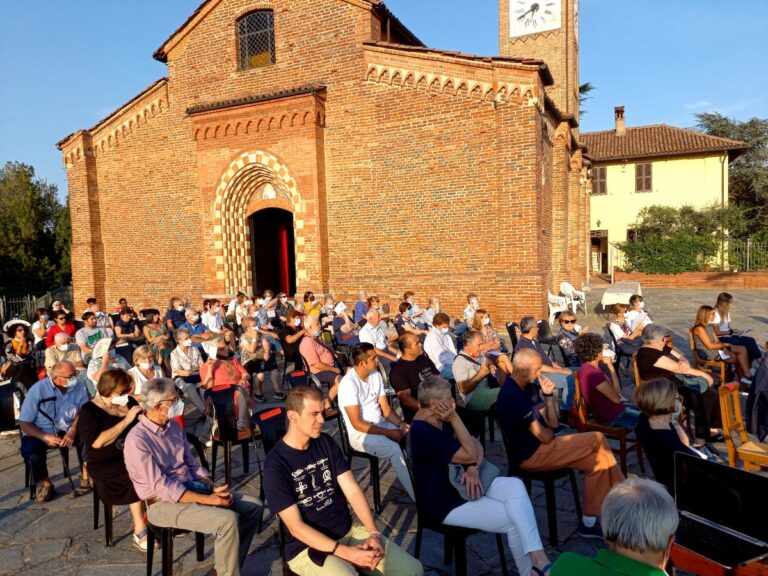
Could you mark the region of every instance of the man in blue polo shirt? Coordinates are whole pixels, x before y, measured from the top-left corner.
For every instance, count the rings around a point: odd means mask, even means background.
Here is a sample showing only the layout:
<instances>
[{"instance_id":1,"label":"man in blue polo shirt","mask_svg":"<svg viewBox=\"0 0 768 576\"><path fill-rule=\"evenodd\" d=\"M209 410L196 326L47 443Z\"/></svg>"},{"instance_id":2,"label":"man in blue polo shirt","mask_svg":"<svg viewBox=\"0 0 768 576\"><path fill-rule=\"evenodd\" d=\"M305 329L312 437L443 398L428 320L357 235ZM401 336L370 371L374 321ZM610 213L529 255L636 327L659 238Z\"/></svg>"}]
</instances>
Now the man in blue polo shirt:
<instances>
[{"instance_id":1,"label":"man in blue polo shirt","mask_svg":"<svg viewBox=\"0 0 768 576\"><path fill-rule=\"evenodd\" d=\"M185 312L185 317L186 321L177 328L188 331L194 347L198 348L199 350L203 351L202 343L212 338L217 335L209 329L200 319L200 315L194 308L187 308Z\"/></svg>"},{"instance_id":2,"label":"man in blue polo shirt","mask_svg":"<svg viewBox=\"0 0 768 576\"><path fill-rule=\"evenodd\" d=\"M26 462L30 465L35 482L43 485L37 491L37 502L43 502L51 500L55 494L55 489L49 477L46 460L47 450L51 448L65 448L74 445L80 450L77 435L77 422L81 408L90 398L84 384L77 379L75 366L67 361L60 361L53 365L49 377L39 381L30 388L22 404L19 420L22 434L21 445L21 453ZM87 471L84 466L81 470L81 489L89 486Z\"/></svg>"}]
</instances>

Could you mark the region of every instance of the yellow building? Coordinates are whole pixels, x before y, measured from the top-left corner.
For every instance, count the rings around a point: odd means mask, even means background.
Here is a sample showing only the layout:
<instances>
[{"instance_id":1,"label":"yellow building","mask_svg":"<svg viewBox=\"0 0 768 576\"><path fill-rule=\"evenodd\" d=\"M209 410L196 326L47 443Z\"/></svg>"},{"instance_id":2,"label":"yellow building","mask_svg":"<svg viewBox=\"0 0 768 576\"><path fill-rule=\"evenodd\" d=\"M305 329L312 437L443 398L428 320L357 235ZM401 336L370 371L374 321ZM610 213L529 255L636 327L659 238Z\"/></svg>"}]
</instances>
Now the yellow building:
<instances>
[{"instance_id":1,"label":"yellow building","mask_svg":"<svg viewBox=\"0 0 768 576\"><path fill-rule=\"evenodd\" d=\"M590 267L593 274L609 274L611 265L616 262L612 244L630 239L634 233L633 226L641 209L653 205L680 207L686 205L701 208L714 203L728 205L728 164L749 146L745 143L663 124L626 128L623 107L619 105L615 110L615 130L581 133L580 140L587 148L587 157L592 161L592 193L590 197Z\"/></svg>"}]
</instances>

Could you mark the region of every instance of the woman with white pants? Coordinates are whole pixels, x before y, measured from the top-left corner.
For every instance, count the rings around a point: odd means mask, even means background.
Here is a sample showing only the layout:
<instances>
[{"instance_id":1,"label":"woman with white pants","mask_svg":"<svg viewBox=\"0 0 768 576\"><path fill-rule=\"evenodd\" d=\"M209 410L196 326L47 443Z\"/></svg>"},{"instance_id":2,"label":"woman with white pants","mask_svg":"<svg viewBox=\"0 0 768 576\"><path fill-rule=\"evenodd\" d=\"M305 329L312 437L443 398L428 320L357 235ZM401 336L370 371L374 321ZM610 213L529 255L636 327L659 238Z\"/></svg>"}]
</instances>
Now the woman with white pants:
<instances>
[{"instance_id":1,"label":"woman with white pants","mask_svg":"<svg viewBox=\"0 0 768 576\"><path fill-rule=\"evenodd\" d=\"M414 418L409 433L409 449L415 482L416 497L422 512L444 524L505 534L519 573L523 576L547 574L550 563L542 545L531 501L521 480L513 477L496 477L484 495L477 465L484 459L483 449L479 441L471 436L456 413L449 382L438 376L428 376L419 384L418 397L421 408ZM449 480L449 467L450 463L465 465L465 471L461 480L469 500L463 498Z\"/></svg>"}]
</instances>

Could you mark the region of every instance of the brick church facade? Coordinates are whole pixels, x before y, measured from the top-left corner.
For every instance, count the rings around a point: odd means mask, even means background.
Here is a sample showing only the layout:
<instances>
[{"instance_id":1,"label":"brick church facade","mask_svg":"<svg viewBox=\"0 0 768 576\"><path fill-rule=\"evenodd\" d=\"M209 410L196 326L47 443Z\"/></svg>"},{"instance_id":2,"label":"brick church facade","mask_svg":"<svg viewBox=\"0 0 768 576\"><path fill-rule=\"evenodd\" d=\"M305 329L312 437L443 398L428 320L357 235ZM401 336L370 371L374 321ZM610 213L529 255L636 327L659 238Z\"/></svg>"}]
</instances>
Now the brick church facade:
<instances>
[{"instance_id":1,"label":"brick church facade","mask_svg":"<svg viewBox=\"0 0 768 576\"><path fill-rule=\"evenodd\" d=\"M59 142L68 173L72 229L72 268L76 302L92 295L110 304L123 296L134 306L164 304L171 295L224 297L242 289L329 292L348 299L360 288L397 302L406 288L422 300L437 294L448 311L459 313L467 292L475 292L499 320L545 311L547 289L557 293L563 279L579 287L587 277L588 185L578 134L578 54L575 0L549 1L561 12L559 29L512 37L517 0L500 0L500 57L481 57L427 48L377 0L206 0L153 55L167 65L168 73L91 129L77 131Z\"/></svg>"}]
</instances>

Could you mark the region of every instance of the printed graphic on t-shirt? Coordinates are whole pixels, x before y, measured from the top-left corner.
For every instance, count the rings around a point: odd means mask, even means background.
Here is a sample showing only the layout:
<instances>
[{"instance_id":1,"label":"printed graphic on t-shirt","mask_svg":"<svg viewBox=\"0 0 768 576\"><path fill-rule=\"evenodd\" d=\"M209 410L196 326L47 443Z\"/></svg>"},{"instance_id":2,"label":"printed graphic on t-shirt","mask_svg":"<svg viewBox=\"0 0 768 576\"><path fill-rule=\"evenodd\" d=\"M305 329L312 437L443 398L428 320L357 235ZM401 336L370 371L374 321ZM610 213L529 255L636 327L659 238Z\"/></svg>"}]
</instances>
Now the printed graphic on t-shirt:
<instances>
[{"instance_id":1,"label":"printed graphic on t-shirt","mask_svg":"<svg viewBox=\"0 0 768 576\"><path fill-rule=\"evenodd\" d=\"M98 331L90 335L86 336L86 344L88 348L93 348L96 343L97 342L105 337L100 329Z\"/></svg>"},{"instance_id":2,"label":"printed graphic on t-shirt","mask_svg":"<svg viewBox=\"0 0 768 576\"><path fill-rule=\"evenodd\" d=\"M335 491L336 482L329 464L329 459L324 457L313 463L309 463L305 467L294 470L292 474L294 489L298 497L298 507L303 510L314 508L315 512L320 512L332 504Z\"/></svg>"}]
</instances>

